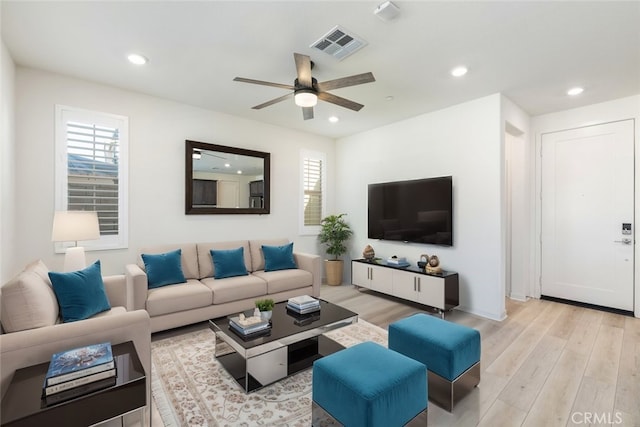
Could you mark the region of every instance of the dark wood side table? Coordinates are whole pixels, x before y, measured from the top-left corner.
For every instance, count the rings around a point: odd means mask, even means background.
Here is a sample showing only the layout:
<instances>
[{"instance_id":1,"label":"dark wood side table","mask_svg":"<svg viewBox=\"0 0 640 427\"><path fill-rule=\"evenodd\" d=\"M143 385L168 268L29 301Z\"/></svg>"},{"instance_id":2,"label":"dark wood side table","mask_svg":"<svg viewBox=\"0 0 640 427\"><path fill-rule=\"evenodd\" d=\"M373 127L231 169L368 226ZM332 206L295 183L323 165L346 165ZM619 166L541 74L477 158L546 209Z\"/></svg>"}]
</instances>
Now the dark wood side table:
<instances>
[{"instance_id":1,"label":"dark wood side table","mask_svg":"<svg viewBox=\"0 0 640 427\"><path fill-rule=\"evenodd\" d=\"M115 385L56 405L45 406L41 397L43 382L50 362L48 362L17 370L1 403L1 426L24 427L47 426L84 427L119 417L139 409L143 418L146 402L146 380L145 373L132 341L112 346L117 366L117 379Z\"/></svg>"}]
</instances>

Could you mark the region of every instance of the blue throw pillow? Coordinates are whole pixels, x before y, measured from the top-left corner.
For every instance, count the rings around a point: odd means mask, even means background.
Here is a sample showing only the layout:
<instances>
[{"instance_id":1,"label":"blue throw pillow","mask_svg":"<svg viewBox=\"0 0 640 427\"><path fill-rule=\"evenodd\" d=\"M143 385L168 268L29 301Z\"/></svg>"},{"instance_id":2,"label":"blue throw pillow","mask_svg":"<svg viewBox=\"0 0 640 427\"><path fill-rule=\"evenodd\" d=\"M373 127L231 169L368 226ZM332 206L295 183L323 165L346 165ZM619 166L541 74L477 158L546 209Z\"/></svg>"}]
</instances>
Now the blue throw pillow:
<instances>
[{"instance_id":1,"label":"blue throw pillow","mask_svg":"<svg viewBox=\"0 0 640 427\"><path fill-rule=\"evenodd\" d=\"M144 263L148 281L148 288L151 289L167 285L182 283L186 282L182 269L181 260L181 249L161 254L141 254Z\"/></svg>"},{"instance_id":2,"label":"blue throw pillow","mask_svg":"<svg viewBox=\"0 0 640 427\"><path fill-rule=\"evenodd\" d=\"M241 276L248 275L244 260L244 251L243 247L238 247L240 248L229 250L210 250L214 266L214 279L220 279L230 277Z\"/></svg>"},{"instance_id":3,"label":"blue throw pillow","mask_svg":"<svg viewBox=\"0 0 640 427\"><path fill-rule=\"evenodd\" d=\"M49 272L48 275L51 281L54 291L59 304L63 322L71 322L86 319L98 313L111 309L105 290L101 274L100 262L99 260L90 266L82 270L67 273Z\"/></svg>"},{"instance_id":4,"label":"blue throw pillow","mask_svg":"<svg viewBox=\"0 0 640 427\"><path fill-rule=\"evenodd\" d=\"M270 246L262 245L262 248L265 260L265 272L297 268L293 255L293 242L290 243L282 246Z\"/></svg>"}]
</instances>

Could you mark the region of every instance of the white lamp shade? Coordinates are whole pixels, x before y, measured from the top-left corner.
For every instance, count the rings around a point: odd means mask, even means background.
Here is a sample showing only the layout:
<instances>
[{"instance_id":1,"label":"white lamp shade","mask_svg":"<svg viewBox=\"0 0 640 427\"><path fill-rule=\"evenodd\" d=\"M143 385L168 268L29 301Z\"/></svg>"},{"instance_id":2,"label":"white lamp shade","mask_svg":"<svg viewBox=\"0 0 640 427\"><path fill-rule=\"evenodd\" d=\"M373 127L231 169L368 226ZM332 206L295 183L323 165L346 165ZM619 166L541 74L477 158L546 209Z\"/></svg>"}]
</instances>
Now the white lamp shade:
<instances>
[{"instance_id":1,"label":"white lamp shade","mask_svg":"<svg viewBox=\"0 0 640 427\"><path fill-rule=\"evenodd\" d=\"M314 91L310 90L303 89L296 91L294 96L295 104L301 107L314 107L317 103L317 95Z\"/></svg>"},{"instance_id":2,"label":"white lamp shade","mask_svg":"<svg viewBox=\"0 0 640 427\"><path fill-rule=\"evenodd\" d=\"M87 211L55 211L52 234L52 241L57 242L91 240L95 240L100 238L99 222L97 212Z\"/></svg>"}]
</instances>

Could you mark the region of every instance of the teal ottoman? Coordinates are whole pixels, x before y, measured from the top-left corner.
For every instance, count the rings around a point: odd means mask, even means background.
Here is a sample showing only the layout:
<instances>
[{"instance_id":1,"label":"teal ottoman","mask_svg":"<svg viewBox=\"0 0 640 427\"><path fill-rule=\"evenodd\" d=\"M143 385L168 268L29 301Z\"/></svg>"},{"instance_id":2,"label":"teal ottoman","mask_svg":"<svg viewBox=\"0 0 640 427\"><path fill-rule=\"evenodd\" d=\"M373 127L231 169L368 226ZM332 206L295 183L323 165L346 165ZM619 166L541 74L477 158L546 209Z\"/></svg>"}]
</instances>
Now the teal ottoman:
<instances>
[{"instance_id":1,"label":"teal ottoman","mask_svg":"<svg viewBox=\"0 0 640 427\"><path fill-rule=\"evenodd\" d=\"M426 367L421 363L372 342L365 342L332 354L314 362L313 367L312 394L313 406L312 425L316 426L328 424L352 427L389 427L411 425L427 425L427 392Z\"/></svg>"},{"instance_id":2,"label":"teal ottoman","mask_svg":"<svg viewBox=\"0 0 640 427\"><path fill-rule=\"evenodd\" d=\"M450 412L454 405L480 382L480 367L481 345L480 334L477 330L450 322L425 314L416 314L389 325L389 348L425 364L428 369L428 375L429 399Z\"/></svg>"}]
</instances>

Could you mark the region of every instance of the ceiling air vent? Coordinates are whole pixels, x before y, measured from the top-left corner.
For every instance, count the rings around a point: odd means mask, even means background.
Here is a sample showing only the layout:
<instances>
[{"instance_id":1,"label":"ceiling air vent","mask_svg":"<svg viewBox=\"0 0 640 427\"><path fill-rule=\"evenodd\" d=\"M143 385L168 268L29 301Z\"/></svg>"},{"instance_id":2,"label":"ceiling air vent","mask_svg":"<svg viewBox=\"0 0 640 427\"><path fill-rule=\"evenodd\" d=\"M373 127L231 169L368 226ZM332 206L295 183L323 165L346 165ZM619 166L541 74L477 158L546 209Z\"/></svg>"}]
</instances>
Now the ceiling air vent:
<instances>
[{"instance_id":1,"label":"ceiling air vent","mask_svg":"<svg viewBox=\"0 0 640 427\"><path fill-rule=\"evenodd\" d=\"M367 45L367 42L353 33L337 25L310 46L311 47L317 49L330 55L340 60L344 59L363 47Z\"/></svg>"}]
</instances>

